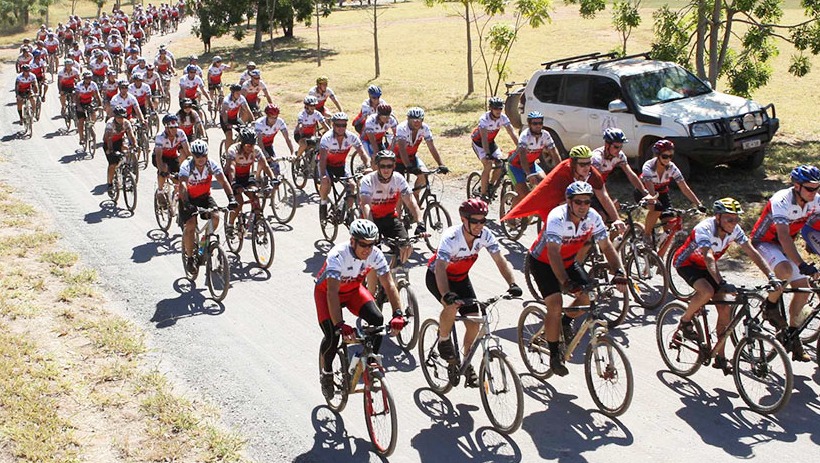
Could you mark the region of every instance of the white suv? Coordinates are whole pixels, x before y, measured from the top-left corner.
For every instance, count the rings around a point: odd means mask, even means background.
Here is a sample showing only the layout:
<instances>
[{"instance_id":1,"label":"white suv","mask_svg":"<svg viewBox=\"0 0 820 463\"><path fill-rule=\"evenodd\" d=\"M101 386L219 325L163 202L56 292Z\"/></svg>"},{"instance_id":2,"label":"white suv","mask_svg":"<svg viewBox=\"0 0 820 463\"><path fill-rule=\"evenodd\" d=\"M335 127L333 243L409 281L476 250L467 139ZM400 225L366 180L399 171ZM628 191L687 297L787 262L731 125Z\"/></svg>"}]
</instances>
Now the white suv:
<instances>
[{"instance_id":1,"label":"white suv","mask_svg":"<svg viewBox=\"0 0 820 463\"><path fill-rule=\"evenodd\" d=\"M544 126L551 134L563 155L574 145L584 144L593 148L602 145L602 131L611 126L623 130L630 141L623 150L638 168L650 156L652 143L662 138L672 140L676 147L675 162L688 177L691 162L708 166L725 163L737 168L754 169L761 165L765 156L765 149L779 127L773 103L763 107L754 101L718 92L688 71L674 63L652 60L645 54L618 58L611 54L592 53L543 63L544 69L536 71L526 83L508 83L506 113L518 128L529 112L538 111L545 115ZM523 88L510 91L521 84Z\"/></svg>"}]
</instances>

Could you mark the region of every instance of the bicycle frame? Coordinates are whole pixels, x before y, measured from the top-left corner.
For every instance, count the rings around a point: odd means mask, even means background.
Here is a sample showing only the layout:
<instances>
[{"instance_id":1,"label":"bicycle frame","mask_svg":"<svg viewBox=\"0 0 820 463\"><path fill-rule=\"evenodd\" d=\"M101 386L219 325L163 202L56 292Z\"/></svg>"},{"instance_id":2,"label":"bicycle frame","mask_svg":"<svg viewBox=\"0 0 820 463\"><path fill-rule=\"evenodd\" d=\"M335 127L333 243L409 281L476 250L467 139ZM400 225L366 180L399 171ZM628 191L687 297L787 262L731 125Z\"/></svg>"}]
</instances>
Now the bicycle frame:
<instances>
[{"instance_id":1,"label":"bicycle frame","mask_svg":"<svg viewBox=\"0 0 820 463\"><path fill-rule=\"evenodd\" d=\"M364 374L365 368L372 370L384 371L382 364L382 355L373 352L373 344L375 336L380 336L385 327L370 327L365 329L365 333L360 335L353 341L349 342L345 342L343 348L349 362L348 370L349 382L346 386L348 394L363 393L370 389L371 374ZM348 346L359 344L363 346L363 350L359 356L351 356L348 350ZM363 379L363 383L361 388L358 387L359 383ZM373 367L374 362L377 366Z\"/></svg>"},{"instance_id":2,"label":"bicycle frame","mask_svg":"<svg viewBox=\"0 0 820 463\"><path fill-rule=\"evenodd\" d=\"M451 336L456 347L456 361L458 366L458 376L464 375L478 349L482 349L482 363L488 362L489 358L488 353L494 349L503 351L500 342L500 338L492 333L489 329L491 322L490 312L493 310L497 302L502 299L502 296L496 296L485 302L474 300L469 300L465 301L465 305L478 305L480 315L459 315L455 317L454 323L451 332ZM468 353L461 360L461 351L458 347L459 345L457 331L455 327L457 321L462 321L466 322L470 321L480 324L479 331Z\"/></svg>"}]
</instances>

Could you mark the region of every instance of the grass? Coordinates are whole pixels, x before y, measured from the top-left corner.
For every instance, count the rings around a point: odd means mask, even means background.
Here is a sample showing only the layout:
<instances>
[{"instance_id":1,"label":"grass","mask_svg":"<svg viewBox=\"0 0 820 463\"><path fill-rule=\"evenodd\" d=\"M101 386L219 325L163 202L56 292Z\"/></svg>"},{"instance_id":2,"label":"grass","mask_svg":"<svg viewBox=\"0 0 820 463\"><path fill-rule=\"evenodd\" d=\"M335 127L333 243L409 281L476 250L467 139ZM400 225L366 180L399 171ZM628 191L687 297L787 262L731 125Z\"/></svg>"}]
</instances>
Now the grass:
<instances>
[{"instance_id":1,"label":"grass","mask_svg":"<svg viewBox=\"0 0 820 463\"><path fill-rule=\"evenodd\" d=\"M32 36L42 23L54 29L59 21L65 24L69 14L71 14L71 0L55 0L53 5L49 9L49 20L46 21L45 16L41 16L33 12L28 27L16 26L5 26L0 29L0 46L7 45L17 44L21 42L23 38ZM75 13L84 18L96 17L97 8L95 4L90 0L77 0L76 4ZM110 12L113 2L109 0L104 7L104 11ZM126 2L122 1L123 9L127 12Z\"/></svg>"}]
</instances>

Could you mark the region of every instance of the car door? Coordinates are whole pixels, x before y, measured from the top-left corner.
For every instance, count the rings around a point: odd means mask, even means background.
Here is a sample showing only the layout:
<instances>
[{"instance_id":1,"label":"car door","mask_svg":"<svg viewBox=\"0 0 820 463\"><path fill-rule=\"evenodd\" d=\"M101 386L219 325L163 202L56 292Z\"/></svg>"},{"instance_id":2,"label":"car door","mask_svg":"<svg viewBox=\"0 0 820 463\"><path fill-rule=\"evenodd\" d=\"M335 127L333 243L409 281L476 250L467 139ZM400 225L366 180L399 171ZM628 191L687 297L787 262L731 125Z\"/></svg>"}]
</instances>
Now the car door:
<instances>
[{"instance_id":1,"label":"car door","mask_svg":"<svg viewBox=\"0 0 820 463\"><path fill-rule=\"evenodd\" d=\"M587 130L590 136L589 145L593 148L602 145L602 134L605 129L613 127L622 129L629 140L634 140L635 130L634 116L630 113L613 113L608 110L609 103L614 100L623 99L619 83L610 77L598 75L592 75L590 79L587 119Z\"/></svg>"},{"instance_id":2,"label":"car door","mask_svg":"<svg viewBox=\"0 0 820 463\"><path fill-rule=\"evenodd\" d=\"M560 120L566 133L565 137L562 141L567 150L574 146L581 144L589 145L590 136L588 126L590 77L586 75L576 74L565 74L558 106L555 117Z\"/></svg>"}]
</instances>

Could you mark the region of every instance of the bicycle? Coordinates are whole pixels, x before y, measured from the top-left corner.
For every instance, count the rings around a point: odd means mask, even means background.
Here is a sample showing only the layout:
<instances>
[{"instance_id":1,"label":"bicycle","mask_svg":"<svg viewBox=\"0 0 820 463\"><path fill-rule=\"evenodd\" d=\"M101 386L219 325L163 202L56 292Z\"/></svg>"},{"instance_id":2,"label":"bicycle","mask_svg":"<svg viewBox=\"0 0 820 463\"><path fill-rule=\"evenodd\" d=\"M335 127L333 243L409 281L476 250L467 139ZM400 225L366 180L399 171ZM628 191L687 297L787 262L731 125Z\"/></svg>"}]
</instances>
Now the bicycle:
<instances>
[{"instance_id":1,"label":"bicycle","mask_svg":"<svg viewBox=\"0 0 820 463\"><path fill-rule=\"evenodd\" d=\"M442 168L438 167L436 169L427 171L420 171L419 174L425 175L426 183L421 187L414 188L414 190L422 189L423 191L418 201L419 207L424 211L422 217L422 222L428 232L425 238L425 242L428 248L432 252L436 252L443 232L452 225L452 221L448 212L439 201L436 194L431 191L430 184L430 176L440 172Z\"/></svg>"},{"instance_id":2,"label":"bicycle","mask_svg":"<svg viewBox=\"0 0 820 463\"><path fill-rule=\"evenodd\" d=\"M252 247L254 258L259 267L266 269L270 267L274 259L275 251L274 235L272 229L262 214L262 207L259 200L259 196L267 196L271 188L267 186L261 189L256 186L247 186L243 191L249 199L251 211L243 213L241 209L237 211L237 216L233 227L227 217L224 223L225 240L230 251L238 256L243 246L245 235L250 229Z\"/></svg>"},{"instance_id":3,"label":"bicycle","mask_svg":"<svg viewBox=\"0 0 820 463\"><path fill-rule=\"evenodd\" d=\"M227 152L230 147L226 145L226 139L224 138L220 141L219 152L220 163L223 169L227 169L228 160L227 157ZM231 124L230 126L235 133L234 134L233 142L237 143L239 139L239 134L242 129L251 127L249 124L241 123L236 124ZM196 111L200 114L203 112L198 109Z\"/></svg>"},{"instance_id":4,"label":"bicycle","mask_svg":"<svg viewBox=\"0 0 820 463\"><path fill-rule=\"evenodd\" d=\"M160 131L160 121L157 112L154 110L150 110L148 115L146 117L147 135L150 139L157 135Z\"/></svg>"},{"instance_id":5,"label":"bicycle","mask_svg":"<svg viewBox=\"0 0 820 463\"><path fill-rule=\"evenodd\" d=\"M211 218L213 213L225 213L223 220L227 221L227 208L197 208L196 212L205 223L199 228L195 228L195 235L194 242L196 246L193 257L196 261L196 270L192 274L187 271L185 252L181 252L183 268L186 276L191 281L196 280L200 266L205 265L207 286L213 299L218 302L222 301L227 295L230 285L230 270L227 255L220 242L215 232Z\"/></svg>"},{"instance_id":6,"label":"bicycle","mask_svg":"<svg viewBox=\"0 0 820 463\"><path fill-rule=\"evenodd\" d=\"M320 225L323 236L329 241L333 243L337 236L339 224L343 224L348 227L356 219L361 217L361 211L359 208L357 197L359 191L347 192L347 182L352 179L356 186L363 174L353 174L355 175L340 177L335 179L331 179L331 196L330 201L327 205L327 214L325 220L320 220ZM352 204L348 207L347 200L352 197Z\"/></svg>"},{"instance_id":7,"label":"bicycle","mask_svg":"<svg viewBox=\"0 0 820 463\"><path fill-rule=\"evenodd\" d=\"M146 169L149 162L149 157L152 153L150 149L150 143L146 128L142 122L138 121L134 121L132 124L134 129L138 153L135 153L135 167L137 179L139 179L138 168L139 164L142 164L142 169ZM141 159L139 153L142 153Z\"/></svg>"},{"instance_id":8,"label":"bicycle","mask_svg":"<svg viewBox=\"0 0 820 463\"><path fill-rule=\"evenodd\" d=\"M170 109L171 98L170 97L170 86L172 75L170 72L165 73L160 73L160 78L163 91L161 96L159 100L158 111L161 112L168 112Z\"/></svg>"},{"instance_id":9,"label":"bicycle","mask_svg":"<svg viewBox=\"0 0 820 463\"><path fill-rule=\"evenodd\" d=\"M309 179L313 179L316 192L318 193L319 189L317 174L318 166L318 155L319 151L318 144L319 139L315 135L305 139L307 147L301 156L296 157L291 172L294 186L303 191Z\"/></svg>"},{"instance_id":10,"label":"bicycle","mask_svg":"<svg viewBox=\"0 0 820 463\"><path fill-rule=\"evenodd\" d=\"M395 403L385 377L385 370L382 364L382 356L373 352L376 336L382 336L386 326L366 327L357 329L356 339L349 344L362 344L362 352L350 355L347 342L342 342L338 348L332 366L334 382L334 397L325 398L328 407L336 413L343 411L351 394L363 393L364 412L369 436L375 450L379 455L388 456L394 451L397 439L397 414L395 410Z\"/></svg>"},{"instance_id":11,"label":"bicycle","mask_svg":"<svg viewBox=\"0 0 820 463\"><path fill-rule=\"evenodd\" d=\"M70 132L72 123L76 126L76 108L75 104L73 100L74 92L70 91L65 93L66 103L66 107L63 115L64 121L66 127L65 132L66 134Z\"/></svg>"},{"instance_id":12,"label":"bicycle","mask_svg":"<svg viewBox=\"0 0 820 463\"><path fill-rule=\"evenodd\" d=\"M668 293L670 284L669 273L660 254L654 251L651 245L647 244L643 238L643 226L634 221L634 214L637 209L645 205L644 200L637 204L624 205L620 208L626 212L626 231L623 236L615 239L616 248L620 251L626 273L630 280L629 290L637 303L646 310L654 310L663 303Z\"/></svg>"},{"instance_id":13,"label":"bicycle","mask_svg":"<svg viewBox=\"0 0 820 463\"><path fill-rule=\"evenodd\" d=\"M270 202L270 207L273 217L281 224L285 224L291 221L295 215L297 204L297 200L295 190L292 184L281 173L279 176L269 180L270 186L270 191L262 199L261 209L264 210L269 200ZM263 181L268 178L266 174L262 176ZM268 161L277 162L273 158Z\"/></svg>"},{"instance_id":14,"label":"bicycle","mask_svg":"<svg viewBox=\"0 0 820 463\"><path fill-rule=\"evenodd\" d=\"M513 241L518 241L527 229L533 220L536 225L536 231L540 234L543 227L543 223L542 219L539 215L535 215L534 219L530 217L524 217L502 221L501 224L502 231L507 238ZM515 206L518 193L513 189L503 193L499 209L499 218L503 217Z\"/></svg>"},{"instance_id":15,"label":"bicycle","mask_svg":"<svg viewBox=\"0 0 820 463\"><path fill-rule=\"evenodd\" d=\"M440 394L445 394L458 385L461 376L465 375L472 359L479 347L483 352L478 374L480 394L483 408L494 428L500 433L511 434L520 427L523 416L523 394L520 378L502 349L499 338L490 332L490 325L498 321L491 316L498 301L513 299L508 294L493 297L483 302L473 299L461 300L465 306L477 306L481 309L478 314L456 317L454 321L472 321L480 324L478 336L462 361L454 322L451 335L455 348L456 357L454 362L449 362L441 357L437 348L439 337L439 322L434 319L427 319L420 328L419 343L419 359L425 379L432 390ZM504 404L508 401L515 403Z\"/></svg>"},{"instance_id":16,"label":"bicycle","mask_svg":"<svg viewBox=\"0 0 820 463\"><path fill-rule=\"evenodd\" d=\"M710 364L718 350L735 331L736 327L743 321L743 331L738 340L732 360L732 375L737 389L744 402L753 410L762 414L776 413L789 402L793 385L792 367L784 349L776 339L764 331L761 319L751 311L753 306L761 306L764 300L759 292L771 289L770 284L748 288L738 287L736 299L728 301L710 301L691 319L698 338L693 340L684 336L680 326L680 320L687 308L683 302L675 301L666 304L658 315L656 329L656 341L663 361L673 373L685 377L694 374L701 366ZM717 335L717 341L714 346L708 322L706 305L729 304L736 306L731 320L725 331Z\"/></svg>"},{"instance_id":17,"label":"bicycle","mask_svg":"<svg viewBox=\"0 0 820 463\"><path fill-rule=\"evenodd\" d=\"M33 124L34 114L31 102L31 98L26 97L23 104L22 115L23 131L22 129L21 136L25 137L26 135L30 138L33 134ZM36 95L33 97L36 98Z\"/></svg>"},{"instance_id":18,"label":"bicycle","mask_svg":"<svg viewBox=\"0 0 820 463\"><path fill-rule=\"evenodd\" d=\"M210 115L210 119L213 127L217 127L220 116L222 103L224 100L224 95L222 85L218 84L215 88L210 91L211 101L208 102L208 111Z\"/></svg>"},{"instance_id":19,"label":"bicycle","mask_svg":"<svg viewBox=\"0 0 820 463\"><path fill-rule=\"evenodd\" d=\"M634 391L634 381L630 362L623 348L608 334L610 322L603 316L612 300L620 304L614 294L614 284L595 281L583 289L589 297L591 303L587 306L574 306L565 308L563 312L572 311L584 311L587 315L572 340L565 340L563 330L559 330L560 353L567 363L587 332L591 332L590 339L584 354L584 362L586 383L591 396L596 405L603 414L612 417L619 416L626 412L631 403ZM541 380L549 379L554 373L550 368L550 354L544 331L544 321L547 314L546 308L541 302L533 301L527 303L519 318L517 328L519 352L529 372L535 377Z\"/></svg>"},{"instance_id":20,"label":"bicycle","mask_svg":"<svg viewBox=\"0 0 820 463\"><path fill-rule=\"evenodd\" d=\"M490 180L497 170L502 170L496 181L488 183L487 194L481 196L481 172L475 170L469 174L467 181L467 199L482 197L489 205L497 198L503 198L508 191L514 191L513 185L511 181L507 176L507 167L508 159L503 158L499 159L494 159L490 178Z\"/></svg>"},{"instance_id":21,"label":"bicycle","mask_svg":"<svg viewBox=\"0 0 820 463\"><path fill-rule=\"evenodd\" d=\"M173 220L177 216L178 200L178 195L176 187L177 181L177 174L170 174L163 171L160 175L167 178L162 189L156 188L154 198L154 208L155 218L160 229L166 232L168 231Z\"/></svg>"},{"instance_id":22,"label":"bicycle","mask_svg":"<svg viewBox=\"0 0 820 463\"><path fill-rule=\"evenodd\" d=\"M137 202L137 181L132 171L133 165L129 160L129 156L128 152L124 153L118 151L115 155L118 159L118 163L113 177L112 186L113 195L111 199L117 204L121 192L127 210L133 214L135 210Z\"/></svg>"}]
</instances>

